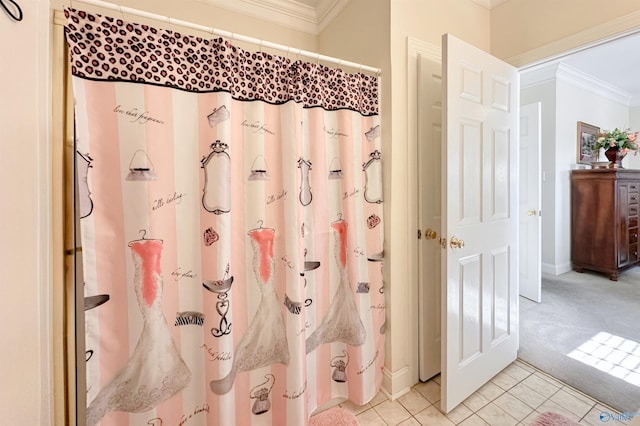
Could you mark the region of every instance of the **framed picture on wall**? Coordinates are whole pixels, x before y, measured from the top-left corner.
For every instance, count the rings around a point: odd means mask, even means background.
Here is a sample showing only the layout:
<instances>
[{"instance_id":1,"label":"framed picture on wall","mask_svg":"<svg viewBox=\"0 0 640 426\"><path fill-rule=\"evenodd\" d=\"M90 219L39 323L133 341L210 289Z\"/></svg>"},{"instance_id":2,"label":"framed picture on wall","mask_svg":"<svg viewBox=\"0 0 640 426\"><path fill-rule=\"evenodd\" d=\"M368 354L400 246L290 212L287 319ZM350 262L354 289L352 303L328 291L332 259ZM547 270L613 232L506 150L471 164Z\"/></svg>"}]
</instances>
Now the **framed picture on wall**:
<instances>
[{"instance_id":1,"label":"framed picture on wall","mask_svg":"<svg viewBox=\"0 0 640 426\"><path fill-rule=\"evenodd\" d=\"M595 150L595 144L600 130L598 127L582 122L577 122L577 162L580 164L590 164L597 161L599 152Z\"/></svg>"}]
</instances>

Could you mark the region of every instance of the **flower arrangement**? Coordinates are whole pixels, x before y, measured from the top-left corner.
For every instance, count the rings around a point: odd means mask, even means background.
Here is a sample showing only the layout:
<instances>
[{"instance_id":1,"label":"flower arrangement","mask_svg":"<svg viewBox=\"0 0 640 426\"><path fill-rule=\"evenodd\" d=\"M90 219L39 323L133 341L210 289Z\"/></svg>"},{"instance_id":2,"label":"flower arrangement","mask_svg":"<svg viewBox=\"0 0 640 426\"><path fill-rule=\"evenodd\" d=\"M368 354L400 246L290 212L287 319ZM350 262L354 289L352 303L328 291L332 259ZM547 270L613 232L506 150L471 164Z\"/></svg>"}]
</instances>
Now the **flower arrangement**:
<instances>
[{"instance_id":1,"label":"flower arrangement","mask_svg":"<svg viewBox=\"0 0 640 426\"><path fill-rule=\"evenodd\" d=\"M625 155L630 151L635 151L633 155L637 155L639 147L638 140L638 131L633 132L629 129L621 130L617 128L611 131L605 131L598 134L598 138L595 144L595 149L598 150L603 147L606 150L610 148L617 148L621 155Z\"/></svg>"}]
</instances>

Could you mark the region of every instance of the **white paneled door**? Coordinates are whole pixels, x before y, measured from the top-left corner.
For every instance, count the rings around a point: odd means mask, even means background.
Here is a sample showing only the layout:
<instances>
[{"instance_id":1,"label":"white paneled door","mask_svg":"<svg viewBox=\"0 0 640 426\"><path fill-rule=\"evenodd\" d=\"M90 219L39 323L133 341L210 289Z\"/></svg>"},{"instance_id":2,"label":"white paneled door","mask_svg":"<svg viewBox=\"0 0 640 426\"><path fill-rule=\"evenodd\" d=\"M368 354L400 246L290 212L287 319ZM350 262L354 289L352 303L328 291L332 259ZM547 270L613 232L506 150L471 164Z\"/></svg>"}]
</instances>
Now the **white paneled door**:
<instances>
[{"instance_id":1,"label":"white paneled door","mask_svg":"<svg viewBox=\"0 0 640 426\"><path fill-rule=\"evenodd\" d=\"M519 247L519 275L520 295L536 302L541 303L541 190L540 186L541 160L541 104L539 102L520 106L520 150L519 215L520 227L519 234L520 238Z\"/></svg>"},{"instance_id":2,"label":"white paneled door","mask_svg":"<svg viewBox=\"0 0 640 426\"><path fill-rule=\"evenodd\" d=\"M443 37L443 81L442 224L442 329L442 409L449 412L516 358L518 345L518 201L519 76L517 69L446 33Z\"/></svg>"}]
</instances>

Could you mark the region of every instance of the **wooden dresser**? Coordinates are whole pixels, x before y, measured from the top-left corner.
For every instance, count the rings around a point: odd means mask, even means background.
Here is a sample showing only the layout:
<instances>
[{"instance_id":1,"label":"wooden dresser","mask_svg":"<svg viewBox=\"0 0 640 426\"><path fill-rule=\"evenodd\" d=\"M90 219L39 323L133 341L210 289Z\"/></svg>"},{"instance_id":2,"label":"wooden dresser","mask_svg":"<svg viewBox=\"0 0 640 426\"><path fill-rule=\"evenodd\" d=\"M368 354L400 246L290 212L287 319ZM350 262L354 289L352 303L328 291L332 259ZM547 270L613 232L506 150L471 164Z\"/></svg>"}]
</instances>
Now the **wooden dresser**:
<instances>
[{"instance_id":1,"label":"wooden dresser","mask_svg":"<svg viewBox=\"0 0 640 426\"><path fill-rule=\"evenodd\" d=\"M586 269L608 273L611 280L617 281L619 272L638 263L638 218L640 179L640 170L622 169L595 169L591 170L572 170L571 175L571 195L572 241L571 245L573 270L580 272Z\"/></svg>"}]
</instances>

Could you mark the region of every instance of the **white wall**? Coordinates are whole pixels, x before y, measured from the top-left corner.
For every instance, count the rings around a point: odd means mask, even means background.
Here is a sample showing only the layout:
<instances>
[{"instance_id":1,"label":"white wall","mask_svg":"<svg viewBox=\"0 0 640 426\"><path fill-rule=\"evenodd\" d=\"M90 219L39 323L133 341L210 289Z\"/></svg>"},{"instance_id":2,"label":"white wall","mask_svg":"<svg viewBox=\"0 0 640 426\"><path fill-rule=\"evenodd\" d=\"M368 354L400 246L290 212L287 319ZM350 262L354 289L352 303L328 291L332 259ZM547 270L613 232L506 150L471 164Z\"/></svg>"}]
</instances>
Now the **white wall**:
<instances>
[{"instance_id":1,"label":"white wall","mask_svg":"<svg viewBox=\"0 0 640 426\"><path fill-rule=\"evenodd\" d=\"M611 35L624 33L638 26L638 14L640 10L640 2L633 0L508 0L493 9L491 15L491 54L514 63L526 53L527 60L516 65L528 64L530 60L538 60L573 49L585 44L589 44Z\"/></svg>"},{"instance_id":2,"label":"white wall","mask_svg":"<svg viewBox=\"0 0 640 426\"><path fill-rule=\"evenodd\" d=\"M0 310L0 377L4 387L0 401L0 423L4 425L52 425L52 413L51 316L50 170L48 137L49 109L49 4L47 0L18 1L25 16L22 22L13 21L0 9L0 130L3 152L0 156L0 222L2 229L0 240L0 279L1 285Z\"/></svg>"},{"instance_id":3,"label":"white wall","mask_svg":"<svg viewBox=\"0 0 640 426\"><path fill-rule=\"evenodd\" d=\"M552 274L560 274L571 270L570 170L577 164L577 122L581 121L604 129L625 128L631 125L627 98L620 96L618 90L564 65L552 64L524 74L523 79L525 86L521 93L522 104L537 101L542 101L542 165L544 176L542 199L542 253L543 271ZM624 167L630 167L628 155L623 162Z\"/></svg>"},{"instance_id":4,"label":"white wall","mask_svg":"<svg viewBox=\"0 0 640 426\"><path fill-rule=\"evenodd\" d=\"M640 131L640 106L632 106L629 110L629 127L636 131ZM628 167L634 169L640 169L640 152L635 155L631 154L627 156L626 160L628 160Z\"/></svg>"},{"instance_id":5,"label":"white wall","mask_svg":"<svg viewBox=\"0 0 640 426\"><path fill-rule=\"evenodd\" d=\"M14 23L0 12L0 125L5 151L0 158L0 220L4 228L0 242L0 274L2 281L2 297L0 301L0 340L4 344L0 355L0 376L9 389L0 399L1 424L16 425L53 425L52 414L51 318L50 159L48 130L50 97L49 82L50 19L49 0L21 0L20 4L25 14L24 22ZM418 209L414 194L409 193L415 184L409 175L411 152L408 142L407 119L408 114L406 82L407 75L406 38L411 36L439 46L441 32L449 32L486 50L493 44L496 52L506 57L530 49L531 34L545 34L548 11L554 4L549 0L541 8L538 0L511 0L491 13L469 0L351 0L361 8L366 4L374 15L381 10L388 15L389 27L376 28L389 43L370 47L382 50L371 65L385 67L383 78L383 113L393 114L385 131L389 165L385 172L385 191L389 209L386 219L394 231L386 244L392 261L385 270L385 277L389 280L390 320L394 344L390 351L393 361L388 365L392 374L408 371L408 378L415 376L410 367L417 355L412 348L416 321L409 308L416 283L412 276L411 238L415 235L409 213ZM214 8L203 1L111 0L116 3L314 51L319 45L314 36L236 13ZM583 8L602 21L602 12L613 11L604 18L609 19L640 8L635 1L615 0L613 9L611 3L589 0L589 6ZM373 58L360 52L346 52L350 35L363 30L370 22L349 17L350 22L343 25L340 51L352 58L366 62ZM582 22L587 29L592 23L573 19L582 8L579 4L564 13L553 14L564 22ZM545 15L542 19L534 19L520 7L526 3ZM558 40L563 34L547 32L545 41ZM322 49L333 50L335 43L322 44ZM640 113L634 113L634 122L639 123ZM64 0L51 0L51 4L62 4ZM571 26L566 34L580 30ZM495 43L508 42L504 49Z\"/></svg>"}]
</instances>

